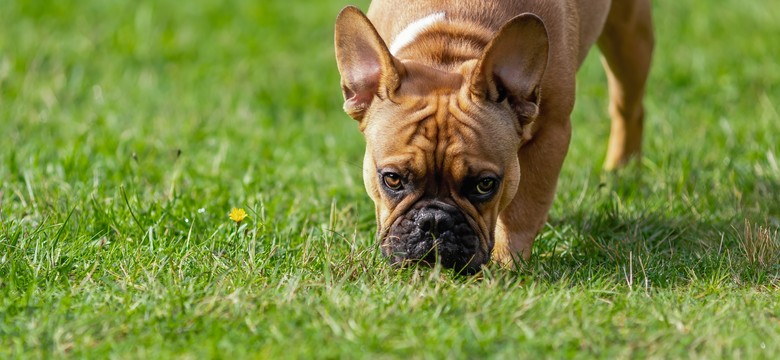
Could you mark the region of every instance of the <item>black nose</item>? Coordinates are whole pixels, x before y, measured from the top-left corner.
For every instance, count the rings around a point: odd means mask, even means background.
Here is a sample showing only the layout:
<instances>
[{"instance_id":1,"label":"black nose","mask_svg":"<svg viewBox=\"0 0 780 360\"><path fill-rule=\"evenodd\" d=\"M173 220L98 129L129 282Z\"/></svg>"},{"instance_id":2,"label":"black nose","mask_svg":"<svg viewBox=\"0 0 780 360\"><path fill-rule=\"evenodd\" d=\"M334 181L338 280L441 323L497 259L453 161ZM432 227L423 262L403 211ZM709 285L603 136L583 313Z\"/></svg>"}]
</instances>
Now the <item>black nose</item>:
<instances>
[{"instance_id":1,"label":"black nose","mask_svg":"<svg viewBox=\"0 0 780 360\"><path fill-rule=\"evenodd\" d=\"M415 222L422 231L430 234L435 237L439 237L443 233L452 229L455 224L454 217L441 208L435 207L430 207L421 210L417 215Z\"/></svg>"},{"instance_id":2,"label":"black nose","mask_svg":"<svg viewBox=\"0 0 780 360\"><path fill-rule=\"evenodd\" d=\"M457 206L441 201L419 201L405 214L396 221L383 240L382 251L394 264L403 264L409 261L420 261L427 264L441 263L445 267L469 272L478 270L488 259L490 252L481 250L479 237L470 224L466 216Z\"/></svg>"}]
</instances>

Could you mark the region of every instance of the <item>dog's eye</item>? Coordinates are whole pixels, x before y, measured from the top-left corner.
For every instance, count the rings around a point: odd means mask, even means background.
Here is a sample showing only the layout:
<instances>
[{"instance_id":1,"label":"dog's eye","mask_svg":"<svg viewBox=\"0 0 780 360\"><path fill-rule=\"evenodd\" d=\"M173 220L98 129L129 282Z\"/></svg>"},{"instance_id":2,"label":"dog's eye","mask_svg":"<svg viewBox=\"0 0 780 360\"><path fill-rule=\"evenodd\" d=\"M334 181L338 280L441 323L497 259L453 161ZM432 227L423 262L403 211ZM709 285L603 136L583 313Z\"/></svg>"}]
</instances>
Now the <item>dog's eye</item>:
<instances>
[{"instance_id":1,"label":"dog's eye","mask_svg":"<svg viewBox=\"0 0 780 360\"><path fill-rule=\"evenodd\" d=\"M494 178L490 177L486 177L479 180L476 186L476 193L479 195L485 195L489 194L495 190L497 182Z\"/></svg>"},{"instance_id":2,"label":"dog's eye","mask_svg":"<svg viewBox=\"0 0 780 360\"><path fill-rule=\"evenodd\" d=\"M394 191L401 190L403 186L401 177L399 174L390 172L383 174L383 179L385 186Z\"/></svg>"}]
</instances>

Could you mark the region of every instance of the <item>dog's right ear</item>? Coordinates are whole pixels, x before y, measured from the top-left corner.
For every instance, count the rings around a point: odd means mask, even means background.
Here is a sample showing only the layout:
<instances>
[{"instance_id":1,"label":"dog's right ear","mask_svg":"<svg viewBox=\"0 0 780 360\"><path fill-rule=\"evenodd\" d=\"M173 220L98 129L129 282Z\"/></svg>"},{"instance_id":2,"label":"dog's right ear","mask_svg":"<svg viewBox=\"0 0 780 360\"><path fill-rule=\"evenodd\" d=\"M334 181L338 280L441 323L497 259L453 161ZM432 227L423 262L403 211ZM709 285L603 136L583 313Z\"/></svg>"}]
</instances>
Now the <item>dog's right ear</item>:
<instances>
[{"instance_id":1,"label":"dog's right ear","mask_svg":"<svg viewBox=\"0 0 780 360\"><path fill-rule=\"evenodd\" d=\"M547 32L544 22L536 15L529 13L525 13L515 17L507 22L487 46L472 76L471 91L474 96L500 102L507 98L522 122L533 120L538 114L541 97L541 83L547 66L549 45Z\"/></svg>"},{"instance_id":2,"label":"dog's right ear","mask_svg":"<svg viewBox=\"0 0 780 360\"><path fill-rule=\"evenodd\" d=\"M341 11L337 18L335 28L335 50L338 68L342 78L341 85L345 100L344 109L346 113L356 120L362 120L374 97L386 98L400 86L400 77L399 73L400 63L392 57L386 45L368 18L356 7L348 6Z\"/></svg>"}]
</instances>

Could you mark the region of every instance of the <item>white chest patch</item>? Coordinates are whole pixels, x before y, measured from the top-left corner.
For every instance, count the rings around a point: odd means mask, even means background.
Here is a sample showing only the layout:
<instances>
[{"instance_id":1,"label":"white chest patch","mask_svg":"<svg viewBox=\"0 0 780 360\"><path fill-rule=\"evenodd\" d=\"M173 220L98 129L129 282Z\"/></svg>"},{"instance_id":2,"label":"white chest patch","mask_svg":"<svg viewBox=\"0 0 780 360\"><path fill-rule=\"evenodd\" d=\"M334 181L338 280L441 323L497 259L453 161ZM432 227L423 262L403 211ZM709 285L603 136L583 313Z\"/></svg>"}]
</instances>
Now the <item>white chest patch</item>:
<instances>
[{"instance_id":1,"label":"white chest patch","mask_svg":"<svg viewBox=\"0 0 780 360\"><path fill-rule=\"evenodd\" d=\"M417 36L428 28L437 23L445 20L445 12L437 12L415 21L411 23L405 28L397 34L389 50L394 55L399 51L414 41Z\"/></svg>"}]
</instances>

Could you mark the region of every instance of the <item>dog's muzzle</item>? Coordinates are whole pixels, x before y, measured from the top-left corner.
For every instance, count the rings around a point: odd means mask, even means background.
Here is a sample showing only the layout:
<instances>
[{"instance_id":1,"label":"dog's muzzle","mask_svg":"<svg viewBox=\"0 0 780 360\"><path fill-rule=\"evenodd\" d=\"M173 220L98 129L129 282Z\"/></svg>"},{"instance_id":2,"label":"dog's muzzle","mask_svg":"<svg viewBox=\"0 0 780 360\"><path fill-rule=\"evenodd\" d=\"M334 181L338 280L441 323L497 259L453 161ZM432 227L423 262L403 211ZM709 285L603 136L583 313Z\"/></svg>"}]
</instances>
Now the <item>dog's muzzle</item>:
<instances>
[{"instance_id":1,"label":"dog's muzzle","mask_svg":"<svg viewBox=\"0 0 780 360\"><path fill-rule=\"evenodd\" d=\"M480 249L480 239L463 214L457 207L443 202L435 201L419 202L403 216L397 219L389 230L382 245L382 252L395 264L402 264L410 262L420 262L431 264L438 262L443 266L470 273L477 271L481 265L487 261L488 257Z\"/></svg>"}]
</instances>

